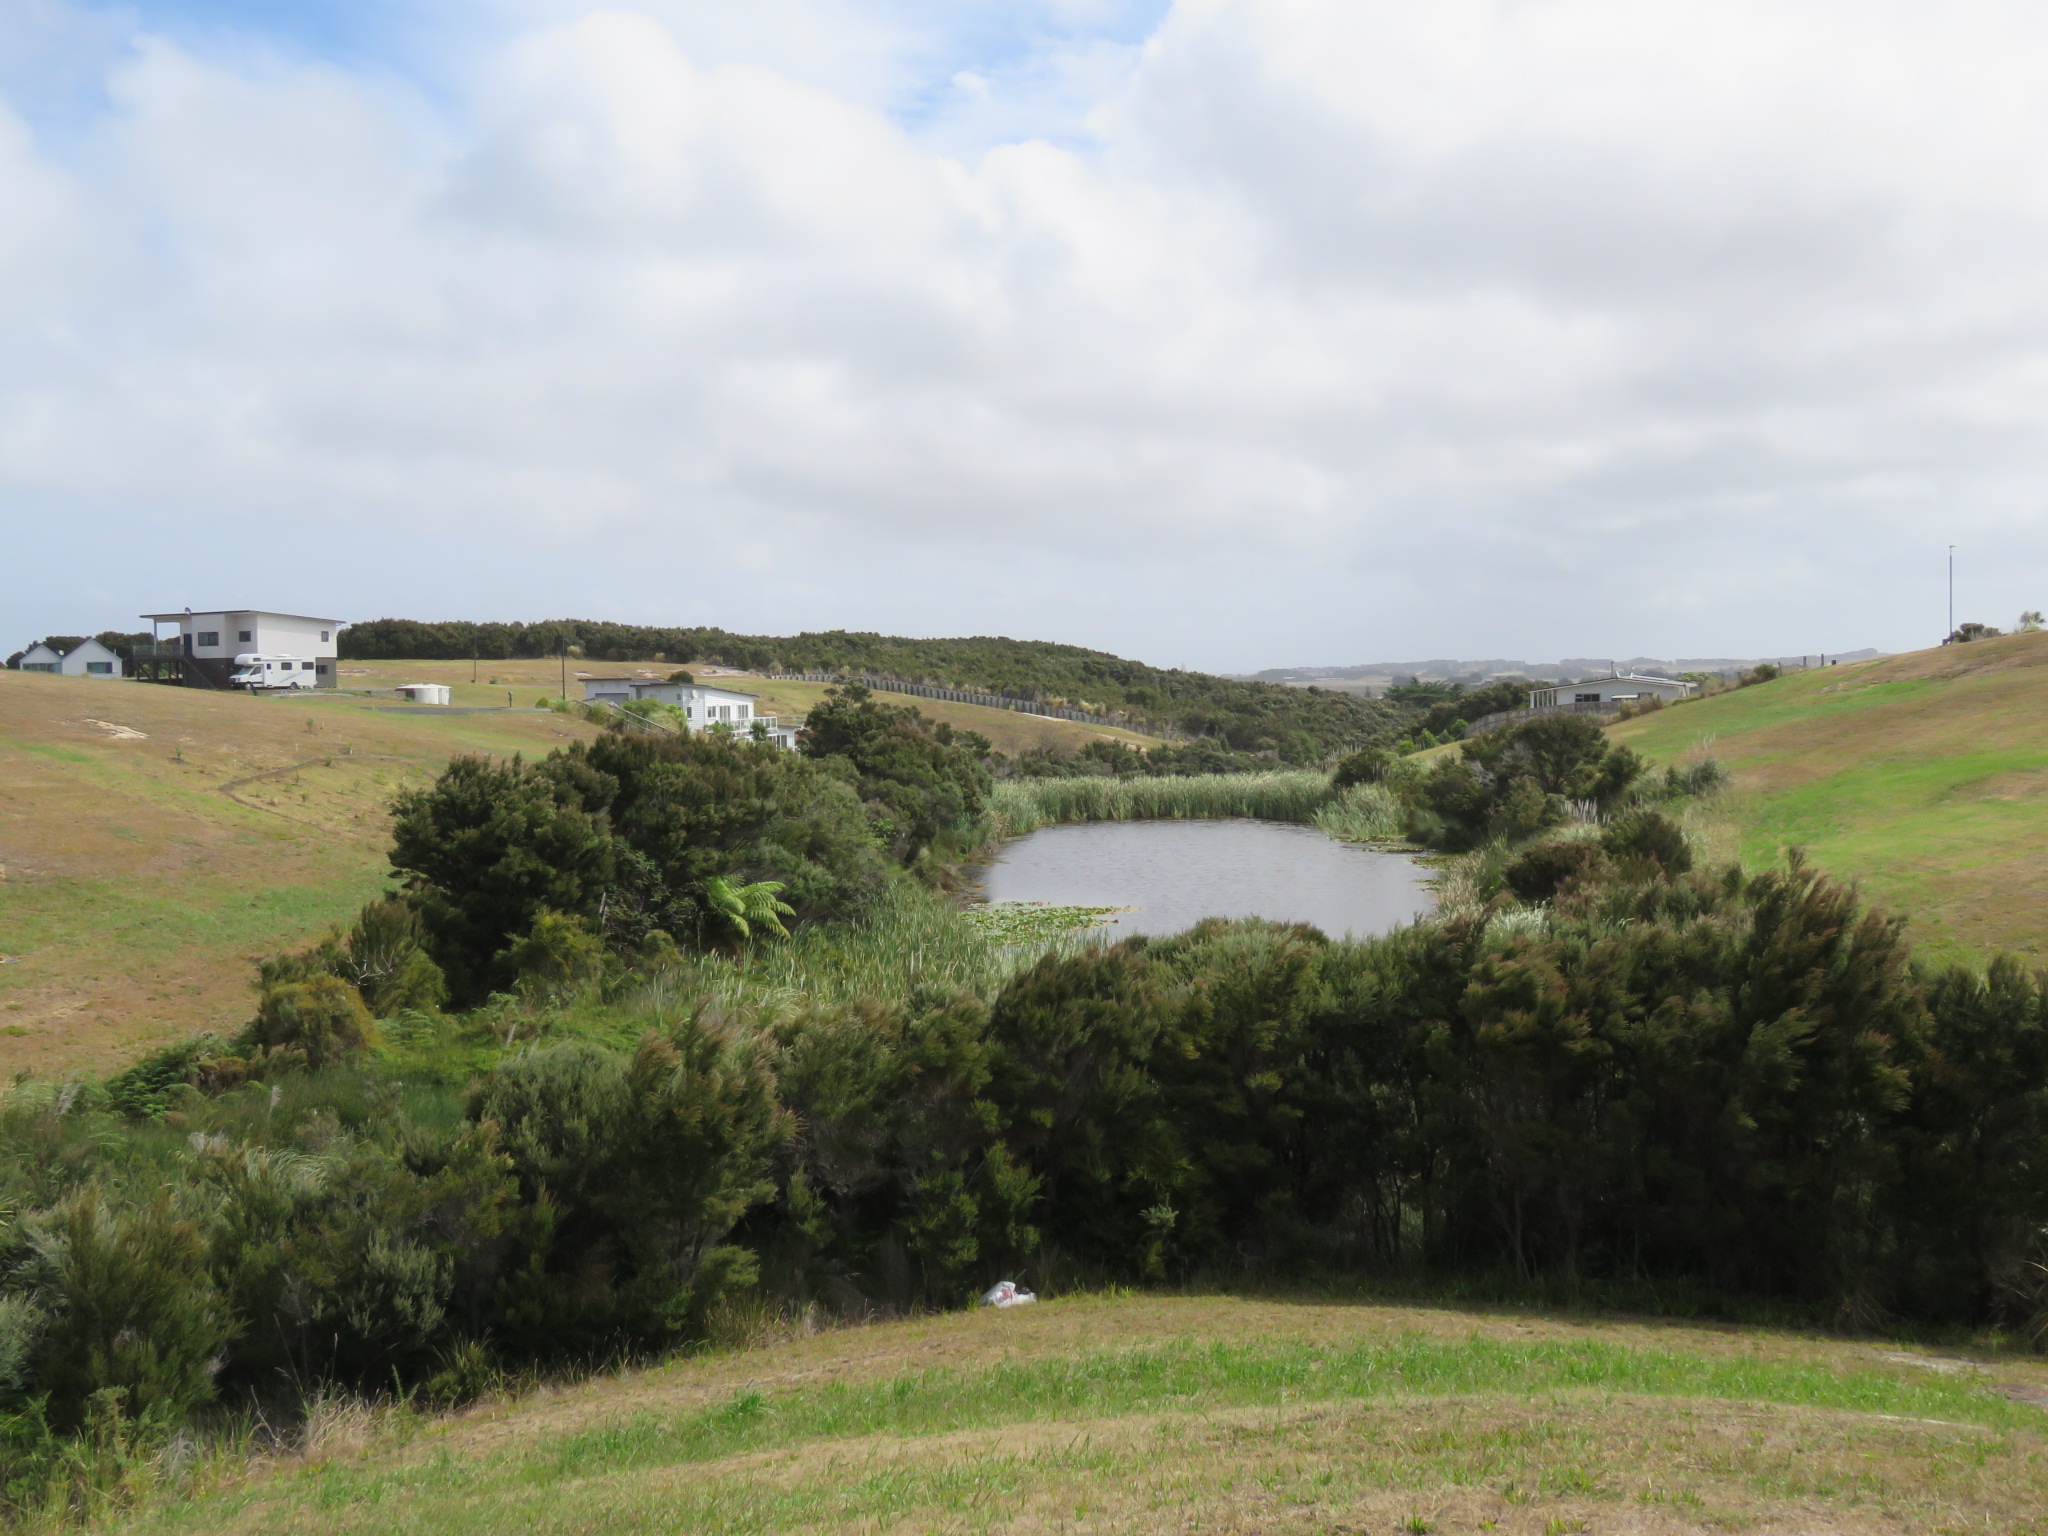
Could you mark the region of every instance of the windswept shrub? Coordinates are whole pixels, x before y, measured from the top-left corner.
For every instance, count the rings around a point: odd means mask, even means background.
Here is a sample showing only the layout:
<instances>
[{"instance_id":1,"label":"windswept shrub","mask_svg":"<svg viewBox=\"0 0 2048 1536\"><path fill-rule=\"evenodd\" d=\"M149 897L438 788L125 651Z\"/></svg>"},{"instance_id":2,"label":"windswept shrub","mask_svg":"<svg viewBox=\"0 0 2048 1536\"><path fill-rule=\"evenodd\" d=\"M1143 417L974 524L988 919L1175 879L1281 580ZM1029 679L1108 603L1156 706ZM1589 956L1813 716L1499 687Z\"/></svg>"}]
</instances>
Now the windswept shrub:
<instances>
[{"instance_id":1,"label":"windswept shrub","mask_svg":"<svg viewBox=\"0 0 2048 1536\"><path fill-rule=\"evenodd\" d=\"M1544 715L1465 742L1458 756L1444 759L1410 791L1414 802L1430 819L1417 822L1417 832L1433 834L1445 847L1470 848L1490 837L1525 838L1563 821L1571 804L1584 801L1605 810L1620 801L1644 766L1633 750L1613 745L1597 721L1577 714Z\"/></svg>"},{"instance_id":2,"label":"windswept shrub","mask_svg":"<svg viewBox=\"0 0 2048 1536\"><path fill-rule=\"evenodd\" d=\"M809 713L801 740L802 752L813 759L839 759L852 767L872 825L898 862L908 865L927 857L939 860L958 857L979 844L985 835L981 823L991 780L981 761L992 746L984 737L927 719L914 707L882 704L862 685L850 683L827 691L826 701Z\"/></svg>"},{"instance_id":3,"label":"windswept shrub","mask_svg":"<svg viewBox=\"0 0 2048 1536\"><path fill-rule=\"evenodd\" d=\"M1595 873L1605 867L1602 846L1589 840L1538 841L1524 849L1502 869L1502 881L1516 897L1524 901L1549 901L1569 883Z\"/></svg>"},{"instance_id":4,"label":"windswept shrub","mask_svg":"<svg viewBox=\"0 0 2048 1536\"><path fill-rule=\"evenodd\" d=\"M506 1062L481 1081L470 1099L475 1116L494 1122L525 1197L546 1211L526 1272L515 1284L515 1311L526 1326L590 1342L613 1335L652 1345L700 1334L708 1308L755 1273L752 1255L720 1246L738 1219L773 1193L767 1162L790 1130L758 1048L733 1044L699 1020L646 1036L630 1062L583 1043L549 1047Z\"/></svg>"},{"instance_id":5,"label":"windswept shrub","mask_svg":"<svg viewBox=\"0 0 2048 1536\"><path fill-rule=\"evenodd\" d=\"M60 1430L80 1427L96 1394L118 1391L123 1414L163 1428L176 1427L191 1408L212 1399L219 1352L236 1330L209 1274L200 1222L175 1212L166 1196L136 1209L109 1209L90 1191L74 1201L36 1242L37 1288L50 1319L35 1354L34 1379L46 1396L49 1419Z\"/></svg>"},{"instance_id":6,"label":"windswept shrub","mask_svg":"<svg viewBox=\"0 0 2048 1536\"><path fill-rule=\"evenodd\" d=\"M538 912L530 929L498 956L497 969L511 974L522 989L550 998L563 999L604 973L608 954L602 939L578 918L544 908Z\"/></svg>"},{"instance_id":7,"label":"windswept shrub","mask_svg":"<svg viewBox=\"0 0 2048 1536\"><path fill-rule=\"evenodd\" d=\"M1332 788L1340 791L1362 784L1377 784L1386 779L1396 756L1385 748L1374 747L1348 756L1338 763L1332 777Z\"/></svg>"},{"instance_id":8,"label":"windswept shrub","mask_svg":"<svg viewBox=\"0 0 2048 1536\"><path fill-rule=\"evenodd\" d=\"M270 1051L301 1053L306 1066L316 1069L343 1061L376 1043L376 1025L357 990L339 977L320 973L301 981L277 981L263 988L256 1018L249 1029L252 1042Z\"/></svg>"},{"instance_id":9,"label":"windswept shrub","mask_svg":"<svg viewBox=\"0 0 2048 1536\"><path fill-rule=\"evenodd\" d=\"M1601 835L1600 848L1616 862L1650 861L1666 876L1683 874L1693 867L1693 853L1681 826L1659 812L1639 807L1617 818Z\"/></svg>"}]
</instances>

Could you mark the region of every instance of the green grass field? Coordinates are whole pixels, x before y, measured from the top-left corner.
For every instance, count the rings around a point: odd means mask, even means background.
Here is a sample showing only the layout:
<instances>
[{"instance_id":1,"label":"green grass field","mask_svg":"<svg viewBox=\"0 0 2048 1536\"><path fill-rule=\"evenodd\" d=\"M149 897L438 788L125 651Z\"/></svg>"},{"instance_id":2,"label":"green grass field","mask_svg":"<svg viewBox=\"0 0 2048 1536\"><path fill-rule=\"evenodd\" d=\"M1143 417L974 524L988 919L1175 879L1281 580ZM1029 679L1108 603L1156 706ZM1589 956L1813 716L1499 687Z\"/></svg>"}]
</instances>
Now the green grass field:
<instances>
[{"instance_id":1,"label":"green grass field","mask_svg":"<svg viewBox=\"0 0 2048 1536\"><path fill-rule=\"evenodd\" d=\"M2040 1531L2048 1528L2048 1410L2048 1368L2035 1361L1960 1357L1783 1334L1428 1308L1196 1297L1089 1297L829 1332L554 1389L448 1418L334 1416L297 1452L224 1479L130 1527L151 1532L417 1533L1039 1531L1093 1532Z\"/></svg>"},{"instance_id":2,"label":"green grass field","mask_svg":"<svg viewBox=\"0 0 2048 1536\"><path fill-rule=\"evenodd\" d=\"M2029 634L1789 675L1772 682L1670 708L1615 726L1614 735L1659 762L1710 752L1734 771L1734 785L1698 825L1711 846L1756 868L1802 846L1822 869L1859 881L1875 903L1908 917L1917 942L1931 958L1979 963L2001 949L2048 963L2048 687L2048 634Z\"/></svg>"}]
</instances>

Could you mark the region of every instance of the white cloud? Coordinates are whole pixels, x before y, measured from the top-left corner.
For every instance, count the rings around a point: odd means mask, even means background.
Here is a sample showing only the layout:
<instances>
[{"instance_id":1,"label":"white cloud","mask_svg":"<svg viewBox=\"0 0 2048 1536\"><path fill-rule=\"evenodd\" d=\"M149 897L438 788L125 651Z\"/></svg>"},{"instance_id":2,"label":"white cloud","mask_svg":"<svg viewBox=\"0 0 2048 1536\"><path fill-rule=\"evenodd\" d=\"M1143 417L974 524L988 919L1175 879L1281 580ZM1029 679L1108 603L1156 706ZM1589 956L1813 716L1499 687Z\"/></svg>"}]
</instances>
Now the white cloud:
<instances>
[{"instance_id":1,"label":"white cloud","mask_svg":"<svg viewBox=\"0 0 2048 1536\"><path fill-rule=\"evenodd\" d=\"M1939 549L1962 541L1982 618L2043 602L2048 552L2034 509L2048 457L2037 422L2048 403L2048 190L2035 169L2048 134L2048 19L2014 4L1676 4L1661 0L1182 0L1140 45L1087 31L1131 12L1082 2L1013 8L997 58L964 58L932 13L786 0L776 8L525 9L480 58L422 81L246 48L229 58L139 33L119 56L84 28L109 105L78 133L0 123L0 487L24 530L0 591L25 631L123 619L74 609L91 584L145 607L262 591L366 615L586 613L775 630L825 626L1030 633L1218 667L1405 654L1772 651L1923 642L1939 621ZM67 524L105 531L100 570L57 581ZM148 561L115 550L183 518L210 532ZM706 549L730 558L731 579L693 579Z\"/></svg>"}]
</instances>

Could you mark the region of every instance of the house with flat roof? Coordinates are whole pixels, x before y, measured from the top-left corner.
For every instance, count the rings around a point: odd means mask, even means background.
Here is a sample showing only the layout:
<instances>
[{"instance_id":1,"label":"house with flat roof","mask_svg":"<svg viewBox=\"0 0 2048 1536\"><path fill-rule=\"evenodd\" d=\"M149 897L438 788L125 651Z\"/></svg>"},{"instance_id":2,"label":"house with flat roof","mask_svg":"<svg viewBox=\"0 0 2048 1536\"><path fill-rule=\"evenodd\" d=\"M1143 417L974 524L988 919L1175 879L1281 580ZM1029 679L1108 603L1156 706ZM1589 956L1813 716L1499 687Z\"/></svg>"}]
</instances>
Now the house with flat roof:
<instances>
[{"instance_id":1,"label":"house with flat roof","mask_svg":"<svg viewBox=\"0 0 2048 1536\"><path fill-rule=\"evenodd\" d=\"M68 651L60 652L45 643L39 643L23 654L18 664L18 670L65 676L117 678L123 677L123 663L118 655L95 639L87 638Z\"/></svg>"},{"instance_id":2,"label":"house with flat roof","mask_svg":"<svg viewBox=\"0 0 2048 1536\"><path fill-rule=\"evenodd\" d=\"M1530 690L1528 707L1533 710L1576 709L1600 711L1618 708L1622 703L1638 703L1653 697L1669 702L1696 692L1696 684L1687 681L1662 677L1619 673L1575 683L1566 683Z\"/></svg>"},{"instance_id":3,"label":"house with flat roof","mask_svg":"<svg viewBox=\"0 0 2048 1536\"><path fill-rule=\"evenodd\" d=\"M181 682L188 686L227 688L233 686L237 656L255 656L291 662L294 673L302 668L312 672L314 688L335 688L338 684L338 634L344 623L336 619L259 610L223 610L198 612L188 611L140 615L151 623L156 642L151 660L173 662L160 680ZM172 636L158 634L163 625L177 626Z\"/></svg>"},{"instance_id":4,"label":"house with flat roof","mask_svg":"<svg viewBox=\"0 0 2048 1536\"><path fill-rule=\"evenodd\" d=\"M616 676L581 678L586 703L620 706L644 699L668 705L682 712L685 728L692 732L722 727L741 735L751 734L758 722L777 743L789 748L795 747L795 726L784 726L777 715L760 712L758 695L703 684L634 677Z\"/></svg>"}]
</instances>

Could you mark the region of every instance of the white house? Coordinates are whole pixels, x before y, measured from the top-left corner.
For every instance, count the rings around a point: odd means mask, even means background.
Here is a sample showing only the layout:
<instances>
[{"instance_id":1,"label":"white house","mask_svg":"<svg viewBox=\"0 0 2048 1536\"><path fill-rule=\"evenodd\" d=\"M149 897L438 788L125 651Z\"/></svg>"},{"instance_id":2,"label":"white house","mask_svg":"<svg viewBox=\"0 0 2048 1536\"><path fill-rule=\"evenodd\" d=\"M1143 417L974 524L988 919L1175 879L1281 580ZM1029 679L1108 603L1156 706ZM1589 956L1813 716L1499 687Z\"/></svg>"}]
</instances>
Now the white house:
<instances>
[{"instance_id":1,"label":"white house","mask_svg":"<svg viewBox=\"0 0 2048 1536\"><path fill-rule=\"evenodd\" d=\"M19 670L69 676L119 678L123 676L123 666L119 656L95 639L86 639L68 652L60 653L42 642L24 654L19 664Z\"/></svg>"},{"instance_id":2,"label":"white house","mask_svg":"<svg viewBox=\"0 0 2048 1536\"><path fill-rule=\"evenodd\" d=\"M1589 710L1602 710L1655 697L1668 702L1696 692L1696 684L1682 680L1631 674L1615 674L1610 676L1532 690L1528 696L1529 709L1583 708Z\"/></svg>"},{"instance_id":3,"label":"white house","mask_svg":"<svg viewBox=\"0 0 2048 1536\"><path fill-rule=\"evenodd\" d=\"M621 705L638 700L654 700L682 710L688 730L695 731L722 726L742 735L750 734L757 721L780 746L795 747L795 728L783 726L778 716L760 712L758 696L730 689L644 678L620 677L592 677L582 679L585 702Z\"/></svg>"},{"instance_id":4,"label":"white house","mask_svg":"<svg viewBox=\"0 0 2048 1536\"><path fill-rule=\"evenodd\" d=\"M177 635L164 638L179 646L186 663L186 683L196 686L230 687L237 656L250 655L291 659L313 673L313 687L337 687L338 633L343 626L340 620L259 610L230 610L199 612L189 611L141 615L151 622L153 636L163 624L177 625Z\"/></svg>"}]
</instances>

